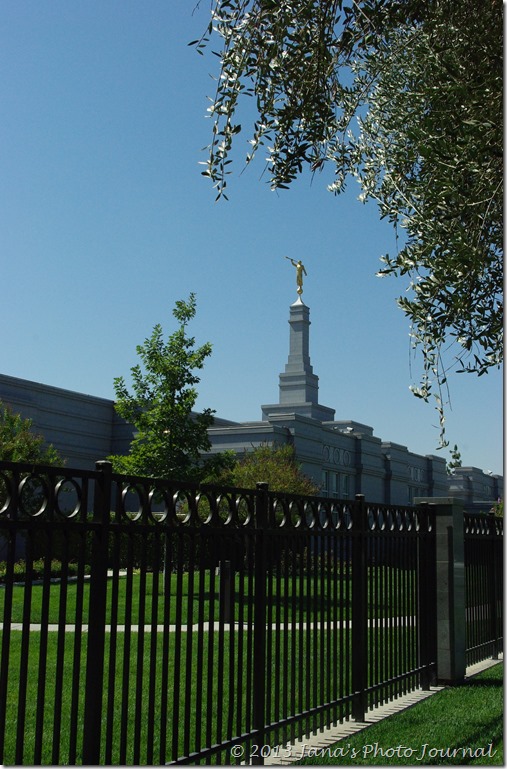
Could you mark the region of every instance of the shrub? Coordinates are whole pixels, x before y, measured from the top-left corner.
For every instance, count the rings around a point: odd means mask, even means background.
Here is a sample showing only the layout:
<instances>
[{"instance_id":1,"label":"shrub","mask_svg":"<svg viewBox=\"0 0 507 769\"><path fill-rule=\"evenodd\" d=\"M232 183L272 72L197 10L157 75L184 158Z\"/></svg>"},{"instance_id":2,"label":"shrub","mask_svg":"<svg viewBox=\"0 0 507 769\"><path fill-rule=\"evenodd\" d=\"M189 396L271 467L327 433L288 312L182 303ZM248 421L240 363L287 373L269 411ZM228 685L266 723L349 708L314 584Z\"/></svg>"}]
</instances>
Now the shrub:
<instances>
[{"instance_id":1,"label":"shrub","mask_svg":"<svg viewBox=\"0 0 507 769\"><path fill-rule=\"evenodd\" d=\"M27 563L23 560L19 560L14 565L14 582L22 582L26 580L27 570ZM46 572L44 559L37 559L32 562L32 569L33 579L39 580L44 578ZM62 564L60 560L53 559L50 564L50 572L51 578L60 578L62 570ZM78 563L74 562L67 563L67 573L69 577L75 577L78 573ZM0 582L5 583L7 572L7 562L0 560ZM84 570L86 574L90 574L90 567L85 565Z\"/></svg>"}]
</instances>

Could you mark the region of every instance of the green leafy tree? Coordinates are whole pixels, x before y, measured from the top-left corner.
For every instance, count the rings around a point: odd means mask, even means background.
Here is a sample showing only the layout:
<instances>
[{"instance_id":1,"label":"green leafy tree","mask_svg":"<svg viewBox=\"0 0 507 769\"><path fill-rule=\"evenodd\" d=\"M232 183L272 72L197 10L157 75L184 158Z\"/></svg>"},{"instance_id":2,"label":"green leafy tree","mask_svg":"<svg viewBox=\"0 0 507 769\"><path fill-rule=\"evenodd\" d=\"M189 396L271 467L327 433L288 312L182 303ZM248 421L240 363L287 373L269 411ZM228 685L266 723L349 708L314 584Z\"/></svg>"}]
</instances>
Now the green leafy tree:
<instances>
[{"instance_id":1,"label":"green leafy tree","mask_svg":"<svg viewBox=\"0 0 507 769\"><path fill-rule=\"evenodd\" d=\"M223 469L221 473L206 480L247 489L254 489L257 482L267 482L270 490L281 492L305 495L317 495L319 491L318 487L306 476L302 472L299 464L297 463L293 447L289 445L273 446L265 444L245 453L241 458Z\"/></svg>"},{"instance_id":2,"label":"green leafy tree","mask_svg":"<svg viewBox=\"0 0 507 769\"><path fill-rule=\"evenodd\" d=\"M31 419L23 418L19 413L15 413L9 406L0 402L0 460L16 462L21 462L51 465L63 465L64 461L56 450L51 444L47 445L43 436L35 433L32 428L33 423Z\"/></svg>"},{"instance_id":3,"label":"green leafy tree","mask_svg":"<svg viewBox=\"0 0 507 769\"><path fill-rule=\"evenodd\" d=\"M204 174L212 180L219 197L224 195L241 127L240 108L246 95L254 98L258 115L249 133L248 165L261 147L267 149L267 166L273 188L287 188L306 167L315 172L330 164L335 176L328 189L337 194L344 190L348 178L355 177L362 186L361 199L376 199L381 215L391 222L400 236L397 254L384 256L380 275L407 276L408 290L398 301L410 320L414 348L422 354L422 374L413 394L426 400L434 394L440 417L441 443L445 445L444 407L446 379L449 369L483 374L503 360L503 122L502 5L499 0L485 2L442 0L323 0L214 0L208 34L195 43L200 52L212 37L219 40L220 70L209 110L214 127Z\"/></svg>"},{"instance_id":4,"label":"green leafy tree","mask_svg":"<svg viewBox=\"0 0 507 769\"><path fill-rule=\"evenodd\" d=\"M213 422L213 410L206 409L200 413L192 412L198 394L194 386L201 380L196 372L202 369L206 359L211 353L212 348L210 342L195 348L195 338L187 335L187 326L194 317L196 310L195 294L191 293L187 301L177 301L173 313L180 327L164 341L162 327L158 323L154 328L151 336L136 348L143 365L138 364L131 368L133 395L129 392L123 377L115 378L114 383L116 396L115 409L120 416L135 427L135 433L128 456L110 456L115 472L163 478L190 479L198 473L200 453L210 448L207 430Z\"/></svg>"},{"instance_id":5,"label":"green leafy tree","mask_svg":"<svg viewBox=\"0 0 507 769\"><path fill-rule=\"evenodd\" d=\"M196 480L208 484L224 484L231 485L232 474L237 463L235 452L231 450L221 452L210 455L201 460L200 465L196 473Z\"/></svg>"},{"instance_id":6,"label":"green leafy tree","mask_svg":"<svg viewBox=\"0 0 507 769\"><path fill-rule=\"evenodd\" d=\"M50 444L46 444L44 437L34 432L32 420L21 416L4 403L0 401L0 460L38 465L64 466L65 462L56 449ZM32 514L39 509L44 498L44 493L41 488L39 480L30 480L23 490L22 501L23 511ZM1 474L5 477L0 477L0 508L4 505L8 497L9 479L12 474L8 471ZM46 539L35 535L33 545L33 554L37 557L44 553ZM53 542L53 557L59 557L60 535L55 535ZM3 534L0 538L0 559L5 556L7 545ZM20 541L25 536L22 532Z\"/></svg>"}]
</instances>

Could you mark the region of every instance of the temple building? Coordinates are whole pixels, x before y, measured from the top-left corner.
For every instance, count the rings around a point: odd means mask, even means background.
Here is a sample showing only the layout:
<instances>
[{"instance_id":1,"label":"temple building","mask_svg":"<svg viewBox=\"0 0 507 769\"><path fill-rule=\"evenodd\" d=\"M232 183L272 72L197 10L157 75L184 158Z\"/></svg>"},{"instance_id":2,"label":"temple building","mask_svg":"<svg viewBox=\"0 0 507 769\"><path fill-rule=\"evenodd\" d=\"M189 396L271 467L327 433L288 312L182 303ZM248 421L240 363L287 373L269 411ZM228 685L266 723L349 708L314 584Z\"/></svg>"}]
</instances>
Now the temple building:
<instances>
[{"instance_id":1,"label":"temple building","mask_svg":"<svg viewBox=\"0 0 507 769\"><path fill-rule=\"evenodd\" d=\"M240 456L246 449L263 444L291 444L304 473L320 486L322 495L348 499L358 493L364 494L367 500L410 505L416 496L447 496L448 489L445 459L433 455L421 456L410 452L405 446L383 441L375 435L372 427L350 420L335 420L335 409L319 403L318 377L313 371L309 353L310 310L300 297L290 306L289 324L290 328L288 361L279 377L279 403L261 406L261 420L256 422L217 424L208 430L214 453L230 449Z\"/></svg>"},{"instance_id":2,"label":"temple building","mask_svg":"<svg viewBox=\"0 0 507 769\"><path fill-rule=\"evenodd\" d=\"M298 271L298 298L289 308L289 352L284 371L279 376L279 402L261 406L261 420L251 422L234 422L216 417L209 433L212 454L228 450L239 456L260 445L292 444L303 472L320 487L322 495L346 499L360 493L373 502L408 505L417 497L455 496L463 500L466 508L487 511L502 495L503 477L487 474L475 467L460 467L449 477L444 458L430 454L424 456L411 452L407 447L378 438L371 427L352 420L335 420L335 408L319 404L319 385L310 360L310 308L302 301L302 265L291 260ZM112 454L128 453L133 431L115 412L113 401L0 374L0 400L24 417L32 420L34 429L53 445L66 460L69 467L93 469L95 461Z\"/></svg>"}]
</instances>

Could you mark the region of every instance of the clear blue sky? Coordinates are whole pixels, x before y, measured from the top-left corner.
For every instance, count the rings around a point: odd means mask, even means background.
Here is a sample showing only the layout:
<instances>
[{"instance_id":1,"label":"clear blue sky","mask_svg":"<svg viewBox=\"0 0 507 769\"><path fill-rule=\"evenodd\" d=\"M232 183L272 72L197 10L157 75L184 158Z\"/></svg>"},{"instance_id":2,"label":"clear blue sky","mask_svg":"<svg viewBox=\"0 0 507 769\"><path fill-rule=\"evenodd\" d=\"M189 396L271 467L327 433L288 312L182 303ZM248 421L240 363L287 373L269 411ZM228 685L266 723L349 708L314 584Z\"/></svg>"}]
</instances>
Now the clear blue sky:
<instances>
[{"instance_id":1,"label":"clear blue sky","mask_svg":"<svg viewBox=\"0 0 507 769\"><path fill-rule=\"evenodd\" d=\"M217 203L210 183L200 173L212 125L204 116L215 85L209 75L215 65L214 57L201 57L188 44L206 28L208 2L192 15L196 0L3 0L0 6L0 236L1 280L0 372L112 399L114 376L127 375L137 360L135 349L159 321L169 334L176 326L171 312L176 300L197 293L197 316L192 327L198 343L212 341L213 353L201 375L198 406L214 408L219 416L240 421L261 419L261 404L278 402L278 376L288 359L288 306L296 299L294 270L283 256L303 259L308 273L303 297L311 312L310 356L320 384L320 403L336 409L336 419L351 419L371 425L376 435L424 454L439 453L435 408L414 398L407 388L418 379L420 361L411 361L408 322L394 301L407 288L403 280L375 278L380 254L396 249L393 230L378 219L376 207L359 204L354 184L346 196L336 198L327 192L325 176L304 177L290 191L271 193L260 163L230 179L230 201ZM463 375L451 377L452 410L447 412L447 433L451 444L458 444L464 464L502 473L502 375L496 371L478 379ZM246 155L248 134L240 135Z\"/></svg>"}]
</instances>

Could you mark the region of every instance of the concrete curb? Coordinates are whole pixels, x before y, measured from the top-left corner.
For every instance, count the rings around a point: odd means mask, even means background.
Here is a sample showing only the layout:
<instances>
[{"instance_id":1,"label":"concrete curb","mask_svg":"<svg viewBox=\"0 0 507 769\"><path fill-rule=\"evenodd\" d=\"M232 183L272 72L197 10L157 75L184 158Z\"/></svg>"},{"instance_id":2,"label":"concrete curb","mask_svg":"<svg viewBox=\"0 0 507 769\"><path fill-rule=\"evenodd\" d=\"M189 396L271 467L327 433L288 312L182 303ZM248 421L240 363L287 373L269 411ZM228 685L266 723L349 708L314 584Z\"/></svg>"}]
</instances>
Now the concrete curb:
<instances>
[{"instance_id":1,"label":"concrete curb","mask_svg":"<svg viewBox=\"0 0 507 769\"><path fill-rule=\"evenodd\" d=\"M419 703L447 687L443 686L434 686L428 691L418 690L402 696L391 702L367 711L365 722L348 721L329 728L321 732L306 736L292 743L274 749L271 755L264 759L264 766L286 766L295 763L311 750L328 748L338 741L351 736L388 717L403 711ZM498 660L485 660L468 667L466 673L466 679L470 678L504 660L501 654Z\"/></svg>"}]
</instances>

